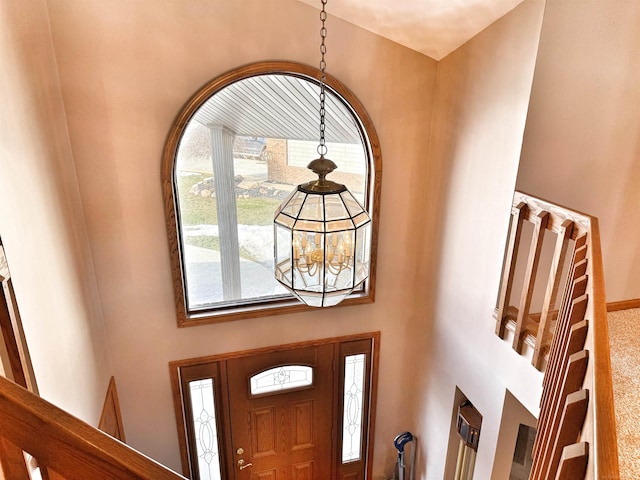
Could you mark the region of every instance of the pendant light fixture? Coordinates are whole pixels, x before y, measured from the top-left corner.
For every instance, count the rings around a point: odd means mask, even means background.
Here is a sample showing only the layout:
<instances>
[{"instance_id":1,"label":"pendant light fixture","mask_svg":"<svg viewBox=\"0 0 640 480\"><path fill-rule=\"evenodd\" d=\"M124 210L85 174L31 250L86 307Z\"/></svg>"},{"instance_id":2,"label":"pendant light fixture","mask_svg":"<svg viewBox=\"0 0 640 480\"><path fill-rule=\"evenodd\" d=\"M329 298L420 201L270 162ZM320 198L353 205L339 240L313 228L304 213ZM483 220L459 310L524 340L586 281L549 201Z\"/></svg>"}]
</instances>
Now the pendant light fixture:
<instances>
[{"instance_id":1,"label":"pendant light fixture","mask_svg":"<svg viewBox=\"0 0 640 480\"><path fill-rule=\"evenodd\" d=\"M338 304L369 277L371 220L366 211L344 185L325 179L327 175L338 167L333 161L325 157L327 150L325 139L325 74L326 6L327 0L321 0L322 6L320 17L322 24L320 32L321 39L320 84L320 138L317 150L319 157L309 163L308 168L318 175L318 179L298 186L283 202L277 210L274 222L275 278L305 304L317 307L326 307Z\"/></svg>"}]
</instances>

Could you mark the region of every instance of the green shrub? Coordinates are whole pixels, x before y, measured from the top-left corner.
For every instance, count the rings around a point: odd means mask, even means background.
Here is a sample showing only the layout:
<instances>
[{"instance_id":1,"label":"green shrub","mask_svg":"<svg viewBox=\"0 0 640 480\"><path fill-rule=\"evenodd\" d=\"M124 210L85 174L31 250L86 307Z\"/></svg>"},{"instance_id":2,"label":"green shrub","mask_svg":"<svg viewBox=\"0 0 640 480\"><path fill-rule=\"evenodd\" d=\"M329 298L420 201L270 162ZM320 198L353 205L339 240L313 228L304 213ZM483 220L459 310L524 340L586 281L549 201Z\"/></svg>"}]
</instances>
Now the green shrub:
<instances>
[{"instance_id":1,"label":"green shrub","mask_svg":"<svg viewBox=\"0 0 640 480\"><path fill-rule=\"evenodd\" d=\"M181 219L183 225L217 225L216 198L204 197L190 193L191 186L211 176L208 174L192 174L178 177L178 187ZM272 223L275 211L281 200L270 198L250 197L250 198L236 198L238 223L248 225L268 225Z\"/></svg>"}]
</instances>

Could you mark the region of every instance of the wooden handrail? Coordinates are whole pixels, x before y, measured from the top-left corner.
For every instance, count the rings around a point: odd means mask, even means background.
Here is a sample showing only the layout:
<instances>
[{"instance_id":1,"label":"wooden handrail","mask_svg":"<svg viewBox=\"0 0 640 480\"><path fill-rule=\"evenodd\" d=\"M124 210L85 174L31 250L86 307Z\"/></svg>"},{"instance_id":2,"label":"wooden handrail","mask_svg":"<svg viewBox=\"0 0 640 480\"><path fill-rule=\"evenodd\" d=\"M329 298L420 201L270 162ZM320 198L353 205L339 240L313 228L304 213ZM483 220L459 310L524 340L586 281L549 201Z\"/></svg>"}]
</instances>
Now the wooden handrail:
<instances>
[{"instance_id":1,"label":"wooden handrail","mask_svg":"<svg viewBox=\"0 0 640 480\"><path fill-rule=\"evenodd\" d=\"M591 246L591 260L589 268L591 275L591 290L592 300L589 305L587 314L593 319L587 342L593 349L593 360L587 373L587 388L591 388L593 400L590 404L591 425L595 427L593 432L583 431L581 441L589 441L589 437L593 437L593 441L598 447L595 451L596 456L595 461L590 463L593 468L593 478L600 480L616 480L620 478L619 471L612 378L610 358L610 349L602 256L598 220L592 217L590 221L589 242Z\"/></svg>"},{"instance_id":2,"label":"wooden handrail","mask_svg":"<svg viewBox=\"0 0 640 480\"><path fill-rule=\"evenodd\" d=\"M80 420L0 375L0 436L37 458L40 464L52 470L67 480L105 479L124 480L184 480L185 478L106 434Z\"/></svg>"},{"instance_id":3,"label":"wooden handrail","mask_svg":"<svg viewBox=\"0 0 640 480\"><path fill-rule=\"evenodd\" d=\"M505 262L497 308L496 334L506 339L510 330L514 333L513 349L522 355L525 336L535 339L532 360L533 367L545 372L542 398L530 480L579 479L619 480L618 455L609 346L608 324L599 229L597 218L515 191L513 202L511 229L506 248ZM557 235L549 272L537 272L541 254L541 238L547 229ZM536 281L545 281L545 295L539 315L529 312ZM526 256L522 285L514 285L519 254ZM530 245L521 238L524 221L533 223L534 231ZM554 310L558 292L562 293L559 309ZM574 242L573 254L567 254L569 240ZM564 271L565 285L559 285ZM512 306L511 296L519 303Z\"/></svg>"}]
</instances>

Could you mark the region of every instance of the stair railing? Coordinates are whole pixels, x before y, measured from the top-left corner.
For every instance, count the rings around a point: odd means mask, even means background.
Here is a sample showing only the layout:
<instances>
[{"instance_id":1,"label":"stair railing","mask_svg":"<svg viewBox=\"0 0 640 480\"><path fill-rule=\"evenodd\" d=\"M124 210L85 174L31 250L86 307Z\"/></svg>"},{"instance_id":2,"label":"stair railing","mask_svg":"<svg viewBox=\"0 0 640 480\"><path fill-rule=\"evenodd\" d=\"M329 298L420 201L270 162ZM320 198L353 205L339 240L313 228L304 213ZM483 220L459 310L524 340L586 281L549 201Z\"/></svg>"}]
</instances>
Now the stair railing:
<instances>
[{"instance_id":1,"label":"stair railing","mask_svg":"<svg viewBox=\"0 0 640 480\"><path fill-rule=\"evenodd\" d=\"M102 479L125 480L185 480L185 478L97 429L87 424L4 377L0 376L0 476L13 480L29 479L30 475L25 467L23 451L35 457L45 473L42 478L73 480Z\"/></svg>"},{"instance_id":2,"label":"stair railing","mask_svg":"<svg viewBox=\"0 0 640 480\"><path fill-rule=\"evenodd\" d=\"M531 359L534 367L544 372L543 389L533 453L533 465L529 479L534 480L619 479L619 472L603 268L598 223L594 217L559 206L517 191L514 196L509 234L505 254L502 279L497 308L496 334L505 339L512 337L512 348L520 354L526 354L527 346L532 347ZM544 243L549 231L555 234L555 242ZM529 243L523 234L526 225L531 234ZM533 306L537 294L540 311Z\"/></svg>"}]
</instances>

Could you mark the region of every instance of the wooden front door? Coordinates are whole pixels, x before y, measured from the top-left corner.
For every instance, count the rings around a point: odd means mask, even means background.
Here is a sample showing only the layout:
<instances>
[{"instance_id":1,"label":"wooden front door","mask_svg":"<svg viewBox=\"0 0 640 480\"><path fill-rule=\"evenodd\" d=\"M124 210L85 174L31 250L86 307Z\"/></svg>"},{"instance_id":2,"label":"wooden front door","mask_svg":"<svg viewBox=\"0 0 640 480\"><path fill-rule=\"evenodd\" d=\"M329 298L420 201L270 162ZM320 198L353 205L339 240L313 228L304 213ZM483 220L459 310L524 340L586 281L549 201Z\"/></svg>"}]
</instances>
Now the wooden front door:
<instances>
[{"instance_id":1,"label":"wooden front door","mask_svg":"<svg viewBox=\"0 0 640 480\"><path fill-rule=\"evenodd\" d=\"M364 480L371 477L372 425L370 418L374 415L377 355L380 335L376 332L298 343L171 362L172 379L184 476L196 480Z\"/></svg>"},{"instance_id":2,"label":"wooden front door","mask_svg":"<svg viewBox=\"0 0 640 480\"><path fill-rule=\"evenodd\" d=\"M322 480L332 478L332 437L334 390L333 370L334 347L330 344L291 349L227 360L227 370L230 416L232 427L231 436L232 464L228 467L234 470L236 480Z\"/></svg>"}]
</instances>

